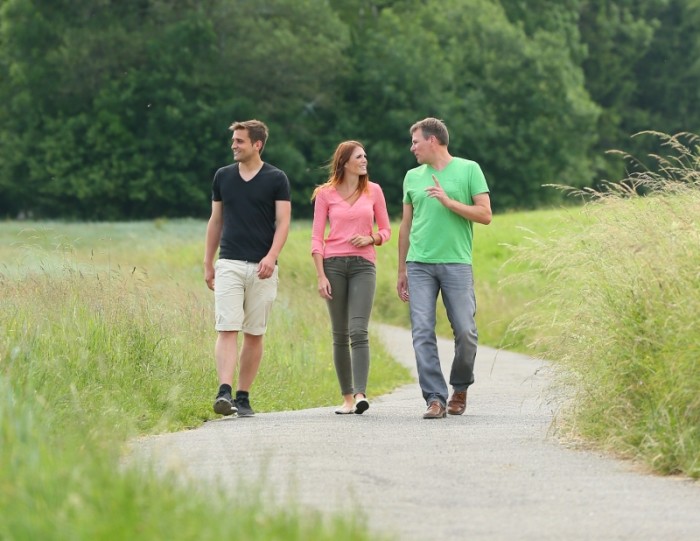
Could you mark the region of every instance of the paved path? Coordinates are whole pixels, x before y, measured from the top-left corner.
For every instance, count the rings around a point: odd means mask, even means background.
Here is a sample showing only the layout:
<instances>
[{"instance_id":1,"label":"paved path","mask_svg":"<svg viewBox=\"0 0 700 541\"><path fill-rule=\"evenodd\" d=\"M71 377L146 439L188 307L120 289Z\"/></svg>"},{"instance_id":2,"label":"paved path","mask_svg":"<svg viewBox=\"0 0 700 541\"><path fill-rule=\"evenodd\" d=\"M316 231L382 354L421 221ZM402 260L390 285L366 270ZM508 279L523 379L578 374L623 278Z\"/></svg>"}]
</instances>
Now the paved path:
<instances>
[{"instance_id":1,"label":"paved path","mask_svg":"<svg viewBox=\"0 0 700 541\"><path fill-rule=\"evenodd\" d=\"M371 408L363 415L335 415L332 408L263 414L250 418L227 418L207 423L197 430L146 438L136 444L136 454L155 459L161 468L173 469L200 486L222 479L233 492L242 481L264 479L272 497L283 503L287 497L321 511L360 510L374 531L394 534L400 541L473 539L482 540L700 540L700 484L685 479L657 477L636 472L633 465L588 452L567 449L547 434L554 413L543 395L547 381L547 364L529 357L482 347L477 358L476 383L470 390L466 415L428 421L420 418L425 408L417 384L409 384L386 396L371 400ZM390 353L413 369L414 361L409 331L382 325L377 328ZM452 353L451 341L440 341L441 358L448 362Z\"/></svg>"}]
</instances>

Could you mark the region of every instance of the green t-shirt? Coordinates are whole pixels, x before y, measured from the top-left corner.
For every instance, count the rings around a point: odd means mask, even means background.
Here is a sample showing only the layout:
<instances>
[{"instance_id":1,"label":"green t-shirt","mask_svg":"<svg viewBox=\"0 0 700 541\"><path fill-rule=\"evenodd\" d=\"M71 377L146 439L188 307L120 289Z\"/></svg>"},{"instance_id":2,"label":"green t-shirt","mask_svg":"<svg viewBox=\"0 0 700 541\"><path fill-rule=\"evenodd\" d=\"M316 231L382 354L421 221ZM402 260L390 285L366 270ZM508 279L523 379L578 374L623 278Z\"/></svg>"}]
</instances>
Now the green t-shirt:
<instances>
[{"instance_id":1,"label":"green t-shirt","mask_svg":"<svg viewBox=\"0 0 700 541\"><path fill-rule=\"evenodd\" d=\"M426 164L410 170L406 174L403 184L403 203L413 205L413 219L409 238L410 244L407 256L407 261L426 263L472 263L472 251L473 223L444 207L437 199L428 197L424 189L434 184L432 177L434 173L448 197L468 205L473 205L473 196L489 191L483 172L476 162L460 158L454 157L442 171L438 171Z\"/></svg>"}]
</instances>

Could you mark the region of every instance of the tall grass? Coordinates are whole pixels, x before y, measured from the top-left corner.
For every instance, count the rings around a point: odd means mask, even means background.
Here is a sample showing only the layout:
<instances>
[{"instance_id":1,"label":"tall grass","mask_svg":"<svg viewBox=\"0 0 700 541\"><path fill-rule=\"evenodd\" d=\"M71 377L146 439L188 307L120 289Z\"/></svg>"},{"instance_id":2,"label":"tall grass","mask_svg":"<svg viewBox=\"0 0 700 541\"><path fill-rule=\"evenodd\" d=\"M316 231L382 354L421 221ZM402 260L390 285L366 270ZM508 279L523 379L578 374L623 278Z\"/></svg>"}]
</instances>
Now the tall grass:
<instances>
[{"instance_id":1,"label":"tall grass","mask_svg":"<svg viewBox=\"0 0 700 541\"><path fill-rule=\"evenodd\" d=\"M657 472L670 473L680 472L696 478L700 477L700 300L700 160L696 138L661 136L668 154L653 156L657 167L638 171L620 183L608 183L602 190L579 193L593 198L583 210L586 219L561 224L566 234L538 239L518 256L547 278L545 287L540 289L526 316L520 318L518 330L536 338L536 345L548 358L561 362L563 382L576 393L570 409L563 418L569 432L622 454L641 459Z\"/></svg>"},{"instance_id":2,"label":"tall grass","mask_svg":"<svg viewBox=\"0 0 700 541\"><path fill-rule=\"evenodd\" d=\"M187 492L173 480L119 467L125 441L136 435L195 426L212 416L211 405L217 386L213 361L212 296L203 283L201 270L203 223L179 223L74 225L70 224L40 224L19 230L15 224L2 229L2 260L6 262L0 280L0 539L105 539L160 538L185 539L233 536L248 539L365 539L370 537L360 517L326 520L300 509L271 509L253 491L238 502L218 494L218 487L207 487L207 495ZM283 274L260 376L252 390L254 408L265 411L336 404L340 397L330 358L330 336L324 307L307 286L305 272ZM393 362L377 343L373 350L373 396L410 380L407 371ZM6 263L21 260L19 267Z\"/></svg>"}]
</instances>

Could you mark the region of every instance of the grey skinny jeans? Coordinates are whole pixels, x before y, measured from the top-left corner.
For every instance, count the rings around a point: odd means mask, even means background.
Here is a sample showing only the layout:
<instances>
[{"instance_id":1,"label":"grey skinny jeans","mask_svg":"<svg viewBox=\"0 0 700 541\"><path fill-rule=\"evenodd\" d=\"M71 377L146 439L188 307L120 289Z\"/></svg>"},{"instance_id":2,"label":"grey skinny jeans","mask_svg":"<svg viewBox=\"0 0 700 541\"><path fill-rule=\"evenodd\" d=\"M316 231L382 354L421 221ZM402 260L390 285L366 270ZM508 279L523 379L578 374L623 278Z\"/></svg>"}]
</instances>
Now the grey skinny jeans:
<instances>
[{"instance_id":1,"label":"grey skinny jeans","mask_svg":"<svg viewBox=\"0 0 700 541\"><path fill-rule=\"evenodd\" d=\"M342 395L359 393L366 394L366 390L370 361L370 355L368 335L368 326L373 303L376 285L376 269L373 263L361 256L343 256L324 259L324 271L331 287L332 300L326 300L331 321L333 341L333 359Z\"/></svg>"},{"instance_id":2,"label":"grey skinny jeans","mask_svg":"<svg viewBox=\"0 0 700 541\"><path fill-rule=\"evenodd\" d=\"M474 382L474 367L478 338L475 320L476 304L473 281L472 266L468 264L431 264L407 262L407 270L413 343L420 385L423 396L427 404L437 399L445 406L448 396L448 390L441 368L435 331L436 323L436 305L438 293L441 293L448 317L453 331L455 348L450 375L450 383L456 391L463 391Z\"/></svg>"}]
</instances>

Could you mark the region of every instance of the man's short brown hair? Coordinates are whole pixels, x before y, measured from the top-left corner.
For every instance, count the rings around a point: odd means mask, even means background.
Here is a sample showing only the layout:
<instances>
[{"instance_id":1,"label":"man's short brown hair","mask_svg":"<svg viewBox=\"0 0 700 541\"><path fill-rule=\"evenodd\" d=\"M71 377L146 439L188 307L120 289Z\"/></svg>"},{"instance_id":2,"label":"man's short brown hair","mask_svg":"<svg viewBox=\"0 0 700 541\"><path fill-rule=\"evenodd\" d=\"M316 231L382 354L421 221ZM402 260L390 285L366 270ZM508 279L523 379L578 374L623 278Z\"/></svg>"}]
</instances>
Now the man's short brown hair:
<instances>
[{"instance_id":1,"label":"man's short brown hair","mask_svg":"<svg viewBox=\"0 0 700 541\"><path fill-rule=\"evenodd\" d=\"M410 133L412 136L416 130L420 129L424 138L428 139L431 135L435 136L438 141L441 145L446 146L449 144L449 134L446 126L443 121L432 117L428 117L412 125L410 129Z\"/></svg>"},{"instance_id":2,"label":"man's short brown hair","mask_svg":"<svg viewBox=\"0 0 700 541\"><path fill-rule=\"evenodd\" d=\"M234 121L229 128L230 131L242 130L246 130L253 144L258 141L263 142L259 153L262 153L269 134L268 128L262 121L252 119L254 120L242 121Z\"/></svg>"}]
</instances>

